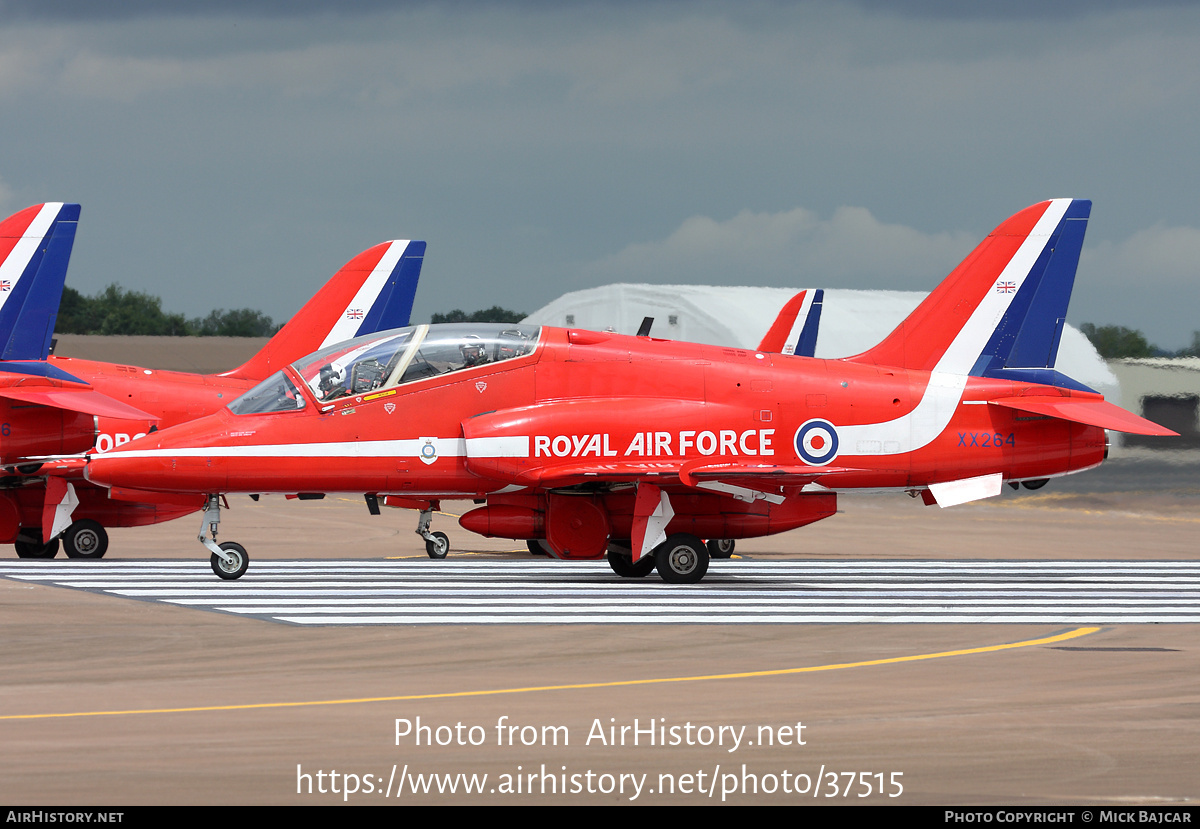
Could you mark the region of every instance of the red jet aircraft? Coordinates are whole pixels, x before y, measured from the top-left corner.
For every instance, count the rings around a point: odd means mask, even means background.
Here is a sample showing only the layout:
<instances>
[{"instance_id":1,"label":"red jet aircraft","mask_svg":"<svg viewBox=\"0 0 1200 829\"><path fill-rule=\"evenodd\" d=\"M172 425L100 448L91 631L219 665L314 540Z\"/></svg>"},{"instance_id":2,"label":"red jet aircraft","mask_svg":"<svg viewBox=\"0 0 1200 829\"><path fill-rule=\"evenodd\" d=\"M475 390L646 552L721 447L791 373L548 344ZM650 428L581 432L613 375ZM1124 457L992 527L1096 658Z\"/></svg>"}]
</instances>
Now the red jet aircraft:
<instances>
[{"instance_id":1,"label":"red jet aircraft","mask_svg":"<svg viewBox=\"0 0 1200 829\"><path fill-rule=\"evenodd\" d=\"M348 262L247 364L220 375L200 375L49 356L50 342L79 214L79 205L52 203L30 207L0 223L0 334L5 347L0 354L0 543L14 543L20 558L53 558L57 553L60 535L70 558L101 558L109 545L105 527L149 525L181 516L203 507L204 498L171 492L97 487L63 469L48 478L41 462L46 456L96 450L101 453L143 434L215 412L267 376L309 352L343 340L408 323L426 243L394 240L371 248Z\"/></svg>"},{"instance_id":2,"label":"red jet aircraft","mask_svg":"<svg viewBox=\"0 0 1200 829\"><path fill-rule=\"evenodd\" d=\"M1087 201L1058 199L1031 206L1002 223L888 338L860 356L830 360L592 332L520 325L423 325L386 332L324 349L279 372L216 414L145 437L89 461L85 476L96 485L208 495L201 535L217 576L231 580L244 574L249 559L240 544L216 542L221 493L336 491L365 493L372 508L381 495L423 510L420 528L433 555L446 552L445 535L429 532L429 512L441 498L472 498L482 505L460 517L462 527L489 536L541 540L558 559L607 559L620 576L644 576L655 566L666 582L695 583L706 573L711 552L700 539L737 539L780 533L833 515L839 489L895 488L945 506L997 495L1004 482L1032 484L1099 465L1107 455L1106 429L1160 435L1174 433L1117 407L1053 368L1090 207Z\"/></svg>"}]
</instances>

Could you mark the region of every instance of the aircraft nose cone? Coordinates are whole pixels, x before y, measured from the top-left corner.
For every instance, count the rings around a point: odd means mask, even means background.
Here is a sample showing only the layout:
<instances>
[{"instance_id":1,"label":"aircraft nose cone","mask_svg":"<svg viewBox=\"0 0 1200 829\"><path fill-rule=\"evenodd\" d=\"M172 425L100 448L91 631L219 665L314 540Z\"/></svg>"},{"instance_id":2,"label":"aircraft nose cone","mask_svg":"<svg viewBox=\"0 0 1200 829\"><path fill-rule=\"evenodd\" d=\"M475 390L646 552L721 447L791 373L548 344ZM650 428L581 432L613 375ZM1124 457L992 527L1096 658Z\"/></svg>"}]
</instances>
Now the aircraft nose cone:
<instances>
[{"instance_id":1,"label":"aircraft nose cone","mask_svg":"<svg viewBox=\"0 0 1200 829\"><path fill-rule=\"evenodd\" d=\"M111 453L99 454L92 457L83 474L87 480L98 485L111 487L115 486L136 487L140 483L142 488L154 488L146 486L156 482L157 475L147 468L147 459L138 457L126 457L124 452L115 451Z\"/></svg>"},{"instance_id":2,"label":"aircraft nose cone","mask_svg":"<svg viewBox=\"0 0 1200 829\"><path fill-rule=\"evenodd\" d=\"M180 493L207 493L224 491L227 485L227 472L222 459L205 456L192 456L181 453L177 454L168 449L140 449L142 450L115 451L94 457L84 475L90 482L111 488Z\"/></svg>"}]
</instances>

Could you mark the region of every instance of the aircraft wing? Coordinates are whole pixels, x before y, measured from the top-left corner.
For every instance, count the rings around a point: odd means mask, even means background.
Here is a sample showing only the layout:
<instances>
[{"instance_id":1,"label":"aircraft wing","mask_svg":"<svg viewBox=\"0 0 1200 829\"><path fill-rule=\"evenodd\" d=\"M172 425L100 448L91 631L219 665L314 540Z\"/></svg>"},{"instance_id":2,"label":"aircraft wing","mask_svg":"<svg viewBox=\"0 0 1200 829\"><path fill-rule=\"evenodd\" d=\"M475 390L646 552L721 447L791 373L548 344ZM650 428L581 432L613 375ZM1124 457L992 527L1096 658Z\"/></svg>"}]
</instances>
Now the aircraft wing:
<instances>
[{"instance_id":1,"label":"aircraft wing","mask_svg":"<svg viewBox=\"0 0 1200 829\"><path fill-rule=\"evenodd\" d=\"M89 387L83 388L47 387L21 387L17 388L0 388L0 396L14 401L63 409L104 417L158 422L159 418L101 393Z\"/></svg>"},{"instance_id":2,"label":"aircraft wing","mask_svg":"<svg viewBox=\"0 0 1200 829\"><path fill-rule=\"evenodd\" d=\"M1104 399L1069 397L1029 396L994 399L989 401L991 404L1026 412L1099 427L1115 431L1137 434L1163 436L1175 436L1177 433L1125 410Z\"/></svg>"},{"instance_id":3,"label":"aircraft wing","mask_svg":"<svg viewBox=\"0 0 1200 829\"><path fill-rule=\"evenodd\" d=\"M67 410L104 417L156 422L159 418L95 390L92 386L72 375L44 362L36 361L0 362L0 397L23 403Z\"/></svg>"},{"instance_id":4,"label":"aircraft wing","mask_svg":"<svg viewBox=\"0 0 1200 829\"><path fill-rule=\"evenodd\" d=\"M596 482L615 483L650 482L662 487L678 483L691 488L721 491L746 500L763 497L780 498L782 487L798 488L818 481L824 475L853 471L845 467L818 467L744 463L729 463L681 464L677 461L633 460L595 462L535 467L516 478L516 483L523 486L566 487Z\"/></svg>"}]
</instances>

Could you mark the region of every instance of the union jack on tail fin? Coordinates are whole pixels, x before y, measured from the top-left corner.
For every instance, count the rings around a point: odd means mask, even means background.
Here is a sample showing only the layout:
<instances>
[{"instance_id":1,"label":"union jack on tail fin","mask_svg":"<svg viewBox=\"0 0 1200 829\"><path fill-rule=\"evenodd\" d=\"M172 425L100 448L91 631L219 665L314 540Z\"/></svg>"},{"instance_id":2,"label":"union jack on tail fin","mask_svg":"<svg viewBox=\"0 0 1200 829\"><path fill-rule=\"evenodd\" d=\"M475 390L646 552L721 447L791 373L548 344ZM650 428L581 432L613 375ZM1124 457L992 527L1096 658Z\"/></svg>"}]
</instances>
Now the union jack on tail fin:
<instances>
[{"instance_id":1,"label":"union jack on tail fin","mask_svg":"<svg viewBox=\"0 0 1200 829\"><path fill-rule=\"evenodd\" d=\"M775 321L759 345L757 351L807 357L814 357L824 295L823 289L800 291L784 305Z\"/></svg>"},{"instance_id":2,"label":"union jack on tail fin","mask_svg":"<svg viewBox=\"0 0 1200 829\"><path fill-rule=\"evenodd\" d=\"M263 379L287 365L325 346L366 334L408 325L426 246L424 241L397 240L376 245L353 258L330 279L253 358L241 366L222 375L236 378Z\"/></svg>"}]
</instances>

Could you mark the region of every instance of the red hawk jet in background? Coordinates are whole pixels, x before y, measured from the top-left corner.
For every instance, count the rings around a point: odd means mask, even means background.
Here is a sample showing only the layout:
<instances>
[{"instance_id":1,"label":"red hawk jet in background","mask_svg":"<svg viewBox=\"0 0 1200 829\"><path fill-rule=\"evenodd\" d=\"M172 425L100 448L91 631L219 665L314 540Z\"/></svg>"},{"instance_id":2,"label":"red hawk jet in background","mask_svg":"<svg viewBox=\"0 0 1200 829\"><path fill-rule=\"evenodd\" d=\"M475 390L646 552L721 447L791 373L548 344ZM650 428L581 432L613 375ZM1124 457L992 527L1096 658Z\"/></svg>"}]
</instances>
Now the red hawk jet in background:
<instances>
[{"instance_id":1,"label":"red hawk jet in background","mask_svg":"<svg viewBox=\"0 0 1200 829\"><path fill-rule=\"evenodd\" d=\"M1004 482L1038 482L1096 466L1107 456L1106 429L1163 436L1172 432L1121 409L1053 368L1090 209L1089 201L1058 199L1028 207L1002 223L880 344L858 356L836 361L594 332L519 325L420 325L360 338L319 351L272 376L219 412L89 458L87 480L128 493L140 488L208 496L200 537L220 578L239 578L249 563L244 547L216 540L221 493L360 492L373 508L381 497L423 510L419 527L433 553L445 553L445 535L430 532L428 519L439 498L470 498L482 505L459 518L464 528L489 536L542 541L560 559L607 558L621 576L645 576L654 567L667 582L697 583L708 569L710 552L701 539L740 539L783 532L833 515L839 490L893 488L945 506L997 495ZM790 321L773 338L781 345L792 340Z\"/></svg>"},{"instance_id":2,"label":"red hawk jet in background","mask_svg":"<svg viewBox=\"0 0 1200 829\"><path fill-rule=\"evenodd\" d=\"M348 262L247 364L217 376L147 369L48 355L80 210L77 204L48 203L27 208L0 223L0 465L0 543L14 543L20 557L53 558L61 540L70 558L100 558L109 545L105 527L146 525L179 517L204 506L204 498L171 492L99 488L66 471L47 478L41 459L52 455L107 450L134 437L215 412L266 377L312 351L347 339L408 324L425 248L424 241L392 241L371 248Z\"/></svg>"}]
</instances>

